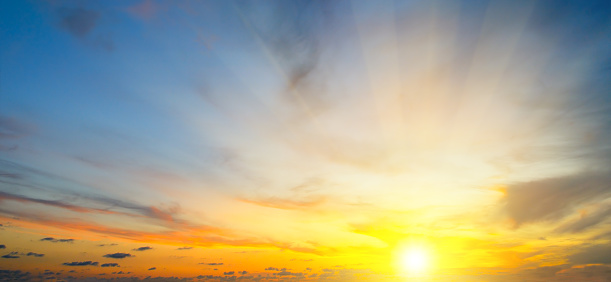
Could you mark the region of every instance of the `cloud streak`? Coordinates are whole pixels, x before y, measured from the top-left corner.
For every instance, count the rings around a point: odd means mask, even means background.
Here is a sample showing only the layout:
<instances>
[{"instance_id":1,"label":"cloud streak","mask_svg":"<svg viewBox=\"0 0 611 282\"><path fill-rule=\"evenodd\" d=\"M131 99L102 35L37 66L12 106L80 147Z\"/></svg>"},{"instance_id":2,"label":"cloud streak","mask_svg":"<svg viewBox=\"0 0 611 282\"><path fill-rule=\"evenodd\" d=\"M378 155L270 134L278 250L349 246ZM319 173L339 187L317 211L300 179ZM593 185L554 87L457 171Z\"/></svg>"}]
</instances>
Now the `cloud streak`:
<instances>
[{"instance_id":1,"label":"cloud streak","mask_svg":"<svg viewBox=\"0 0 611 282\"><path fill-rule=\"evenodd\" d=\"M118 259L122 259L128 257L132 257L134 256L128 253L114 253L112 254L108 254L104 255L104 257Z\"/></svg>"},{"instance_id":2,"label":"cloud streak","mask_svg":"<svg viewBox=\"0 0 611 282\"><path fill-rule=\"evenodd\" d=\"M589 173L539 180L530 182L520 183L508 187L504 198L505 208L510 217L514 220L517 227L523 224L528 223L547 220L555 220L561 218L577 208L592 201L597 201L605 198L611 195L611 176L605 172L599 173ZM606 213L604 210L599 215L588 218L572 225L561 228L561 231L578 231L598 223L605 217Z\"/></svg>"},{"instance_id":3,"label":"cloud streak","mask_svg":"<svg viewBox=\"0 0 611 282\"><path fill-rule=\"evenodd\" d=\"M76 262L67 262L63 263L63 265L68 266L98 266L99 263L98 262L88 261L84 261L78 262L78 261Z\"/></svg>"},{"instance_id":4,"label":"cloud streak","mask_svg":"<svg viewBox=\"0 0 611 282\"><path fill-rule=\"evenodd\" d=\"M47 237L40 239L40 241L44 241L56 243L72 243L76 240L72 239L59 239L51 237Z\"/></svg>"}]
</instances>

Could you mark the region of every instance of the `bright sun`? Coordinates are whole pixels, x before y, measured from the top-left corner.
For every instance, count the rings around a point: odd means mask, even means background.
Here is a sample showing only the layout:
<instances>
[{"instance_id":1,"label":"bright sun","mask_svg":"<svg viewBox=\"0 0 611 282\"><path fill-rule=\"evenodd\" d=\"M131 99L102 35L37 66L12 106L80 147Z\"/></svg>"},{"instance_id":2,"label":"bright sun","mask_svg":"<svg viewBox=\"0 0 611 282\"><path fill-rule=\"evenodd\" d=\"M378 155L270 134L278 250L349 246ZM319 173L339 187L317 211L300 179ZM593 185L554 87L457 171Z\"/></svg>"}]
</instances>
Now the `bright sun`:
<instances>
[{"instance_id":1,"label":"bright sun","mask_svg":"<svg viewBox=\"0 0 611 282\"><path fill-rule=\"evenodd\" d=\"M424 248L417 247L413 247L404 251L401 260L403 268L411 274L420 274L424 273L427 269L429 265L429 256Z\"/></svg>"}]
</instances>

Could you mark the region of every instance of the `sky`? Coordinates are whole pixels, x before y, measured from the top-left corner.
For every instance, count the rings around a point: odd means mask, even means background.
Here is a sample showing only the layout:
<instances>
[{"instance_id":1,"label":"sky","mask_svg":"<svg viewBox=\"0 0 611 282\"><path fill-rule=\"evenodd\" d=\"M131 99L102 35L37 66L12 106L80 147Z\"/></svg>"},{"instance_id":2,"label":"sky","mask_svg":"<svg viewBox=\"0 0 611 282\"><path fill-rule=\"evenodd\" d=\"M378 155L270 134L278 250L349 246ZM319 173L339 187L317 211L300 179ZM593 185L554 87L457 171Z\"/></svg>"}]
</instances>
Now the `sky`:
<instances>
[{"instance_id":1,"label":"sky","mask_svg":"<svg viewBox=\"0 0 611 282\"><path fill-rule=\"evenodd\" d=\"M102 281L106 280L207 281L608 281L611 277L611 1L338 1L75 1L0 1L0 280Z\"/></svg>"}]
</instances>

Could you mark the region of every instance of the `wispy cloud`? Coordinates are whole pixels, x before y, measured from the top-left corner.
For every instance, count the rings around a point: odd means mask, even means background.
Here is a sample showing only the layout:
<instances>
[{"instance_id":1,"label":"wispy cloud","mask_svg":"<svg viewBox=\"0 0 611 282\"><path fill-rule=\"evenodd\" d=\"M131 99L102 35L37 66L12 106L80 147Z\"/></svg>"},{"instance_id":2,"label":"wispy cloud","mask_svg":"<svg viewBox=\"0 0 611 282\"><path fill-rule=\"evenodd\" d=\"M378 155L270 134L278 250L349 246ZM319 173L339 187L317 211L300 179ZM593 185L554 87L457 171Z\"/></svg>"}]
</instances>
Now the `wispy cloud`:
<instances>
[{"instance_id":1,"label":"wispy cloud","mask_svg":"<svg viewBox=\"0 0 611 282\"><path fill-rule=\"evenodd\" d=\"M512 185L506 189L504 198L505 204L505 208L510 217L515 221L516 227L526 223L548 220L555 220L561 218L582 205L592 201L598 201L605 198L611 194L611 176L605 172L600 173L588 173L534 181ZM581 221L571 226L566 226L561 229L565 231L571 230L575 231L596 224L602 220L601 214ZM606 214L603 210L602 215Z\"/></svg>"},{"instance_id":2,"label":"wispy cloud","mask_svg":"<svg viewBox=\"0 0 611 282\"><path fill-rule=\"evenodd\" d=\"M305 209L321 205L326 202L326 197L320 196L311 196L306 198L298 199L289 199L276 197L272 197L260 199L241 199L243 202L271 208L284 209L290 210L293 209Z\"/></svg>"},{"instance_id":3,"label":"wispy cloud","mask_svg":"<svg viewBox=\"0 0 611 282\"><path fill-rule=\"evenodd\" d=\"M60 26L71 34L77 37L82 38L89 34L91 30L95 27L98 20L100 16L98 12L81 8L62 7L58 11L60 18Z\"/></svg>"}]
</instances>

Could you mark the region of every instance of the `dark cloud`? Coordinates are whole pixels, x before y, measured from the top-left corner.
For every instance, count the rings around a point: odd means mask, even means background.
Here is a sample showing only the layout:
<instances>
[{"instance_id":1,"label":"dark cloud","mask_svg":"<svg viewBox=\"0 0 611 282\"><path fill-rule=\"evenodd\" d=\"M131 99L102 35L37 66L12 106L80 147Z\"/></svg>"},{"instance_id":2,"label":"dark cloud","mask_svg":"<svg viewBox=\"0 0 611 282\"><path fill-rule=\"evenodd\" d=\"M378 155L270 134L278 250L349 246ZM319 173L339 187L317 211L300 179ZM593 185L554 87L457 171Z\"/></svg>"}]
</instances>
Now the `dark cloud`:
<instances>
[{"instance_id":1,"label":"dark cloud","mask_svg":"<svg viewBox=\"0 0 611 282\"><path fill-rule=\"evenodd\" d=\"M277 268L273 267L269 267L264 269L267 271L281 271Z\"/></svg>"},{"instance_id":2,"label":"dark cloud","mask_svg":"<svg viewBox=\"0 0 611 282\"><path fill-rule=\"evenodd\" d=\"M24 272L20 270L0 270L0 280L3 281L31 281L34 277L31 276L30 272Z\"/></svg>"},{"instance_id":3,"label":"dark cloud","mask_svg":"<svg viewBox=\"0 0 611 282\"><path fill-rule=\"evenodd\" d=\"M74 242L74 239L58 239L51 237L48 237L40 239L40 241L45 241L54 242L65 242L70 243Z\"/></svg>"},{"instance_id":4,"label":"dark cloud","mask_svg":"<svg viewBox=\"0 0 611 282\"><path fill-rule=\"evenodd\" d=\"M246 271L242 271L238 272L238 274L245 275L249 272Z\"/></svg>"},{"instance_id":5,"label":"dark cloud","mask_svg":"<svg viewBox=\"0 0 611 282\"><path fill-rule=\"evenodd\" d=\"M576 253L568 256L569 261L575 264L611 264L611 245L595 245L583 248Z\"/></svg>"},{"instance_id":6,"label":"dark cloud","mask_svg":"<svg viewBox=\"0 0 611 282\"><path fill-rule=\"evenodd\" d=\"M181 248L177 248L177 250L189 250L194 248L192 247L179 247Z\"/></svg>"},{"instance_id":7,"label":"dark cloud","mask_svg":"<svg viewBox=\"0 0 611 282\"><path fill-rule=\"evenodd\" d=\"M45 254L41 254L32 252L29 252L25 255L30 256L39 257L43 257L44 255Z\"/></svg>"},{"instance_id":8,"label":"dark cloud","mask_svg":"<svg viewBox=\"0 0 611 282\"><path fill-rule=\"evenodd\" d=\"M146 247L141 247L133 249L135 251L142 251L151 250L152 248L148 246L144 246Z\"/></svg>"},{"instance_id":9,"label":"dark cloud","mask_svg":"<svg viewBox=\"0 0 611 282\"><path fill-rule=\"evenodd\" d=\"M89 34L92 29L96 26L96 23L100 16L98 12L84 9L85 8L77 8L62 7L58 11L60 18L60 27L67 31L71 34L78 38L82 38Z\"/></svg>"},{"instance_id":10,"label":"dark cloud","mask_svg":"<svg viewBox=\"0 0 611 282\"><path fill-rule=\"evenodd\" d=\"M102 267L119 267L121 266L117 263L105 263L100 266Z\"/></svg>"},{"instance_id":11,"label":"dark cloud","mask_svg":"<svg viewBox=\"0 0 611 282\"><path fill-rule=\"evenodd\" d=\"M147 270L156 270L156 267L152 267Z\"/></svg>"},{"instance_id":12,"label":"dark cloud","mask_svg":"<svg viewBox=\"0 0 611 282\"><path fill-rule=\"evenodd\" d=\"M611 174L605 173L586 173L575 175L541 180L516 184L511 186L506 190L505 200L505 209L511 218L515 221L516 227L526 223L547 220L551 220L560 218L572 211L578 206L591 200L603 199L611 194ZM598 219L602 219L602 217L598 216L576 225L571 228L567 226L566 230L576 230L583 229L596 224Z\"/></svg>"},{"instance_id":13,"label":"dark cloud","mask_svg":"<svg viewBox=\"0 0 611 282\"><path fill-rule=\"evenodd\" d=\"M4 249L7 247L4 245L0 245L0 249Z\"/></svg>"},{"instance_id":14,"label":"dark cloud","mask_svg":"<svg viewBox=\"0 0 611 282\"><path fill-rule=\"evenodd\" d=\"M132 255L127 253L115 253L111 254L107 254L103 256L109 258L122 259L128 257L132 257Z\"/></svg>"},{"instance_id":15,"label":"dark cloud","mask_svg":"<svg viewBox=\"0 0 611 282\"><path fill-rule=\"evenodd\" d=\"M63 263L63 265L70 266L98 266L98 262L87 261L84 261L80 262L67 262Z\"/></svg>"},{"instance_id":16,"label":"dark cloud","mask_svg":"<svg viewBox=\"0 0 611 282\"><path fill-rule=\"evenodd\" d=\"M205 263L208 265L222 265L225 263Z\"/></svg>"},{"instance_id":17,"label":"dark cloud","mask_svg":"<svg viewBox=\"0 0 611 282\"><path fill-rule=\"evenodd\" d=\"M8 254L2 256L2 258L13 259L19 258L18 253L19 252L12 252Z\"/></svg>"},{"instance_id":18,"label":"dark cloud","mask_svg":"<svg viewBox=\"0 0 611 282\"><path fill-rule=\"evenodd\" d=\"M227 272L224 272L224 275L234 275L235 273L235 271L231 271Z\"/></svg>"}]
</instances>

